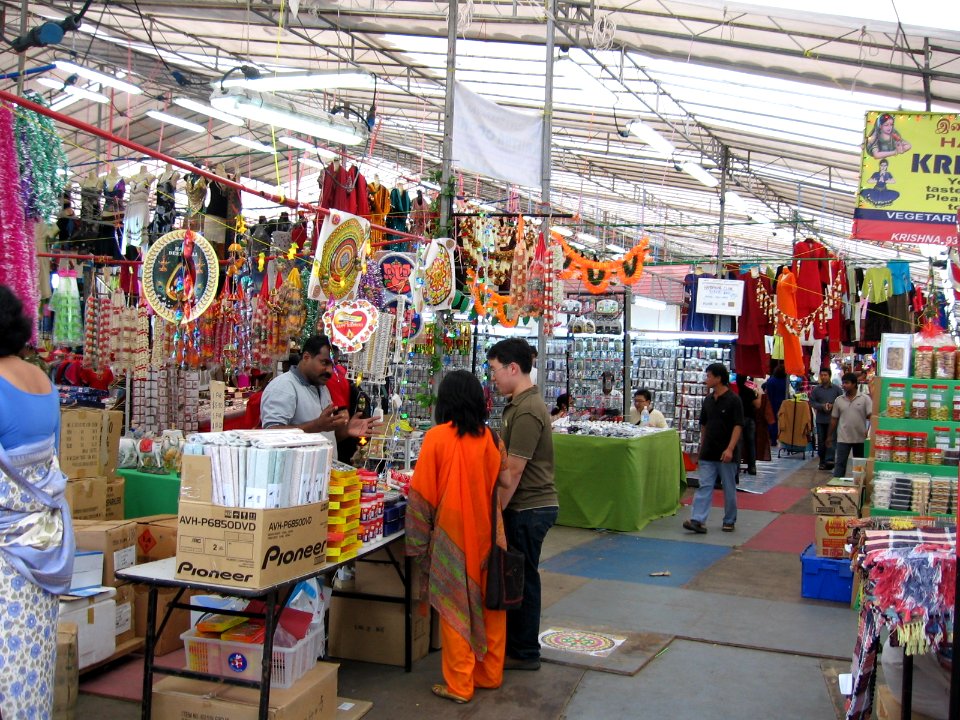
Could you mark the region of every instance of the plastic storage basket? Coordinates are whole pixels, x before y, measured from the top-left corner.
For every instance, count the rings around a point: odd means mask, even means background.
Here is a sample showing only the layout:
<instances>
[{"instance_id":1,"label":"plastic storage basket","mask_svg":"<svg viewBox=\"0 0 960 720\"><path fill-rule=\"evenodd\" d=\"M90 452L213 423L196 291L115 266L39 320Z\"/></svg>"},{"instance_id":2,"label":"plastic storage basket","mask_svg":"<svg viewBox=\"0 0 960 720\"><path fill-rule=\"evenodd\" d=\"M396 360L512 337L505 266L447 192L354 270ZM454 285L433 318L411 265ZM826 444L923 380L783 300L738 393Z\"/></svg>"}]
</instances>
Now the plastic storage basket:
<instances>
[{"instance_id":1,"label":"plastic storage basket","mask_svg":"<svg viewBox=\"0 0 960 720\"><path fill-rule=\"evenodd\" d=\"M821 558L816 556L814 545L810 544L801 555L802 569L802 575L801 596L807 598L847 603L851 601L853 581L853 573L850 567L850 559L839 559Z\"/></svg>"},{"instance_id":2,"label":"plastic storage basket","mask_svg":"<svg viewBox=\"0 0 960 720\"><path fill-rule=\"evenodd\" d=\"M263 645L199 637L194 628L180 635L184 643L188 670L215 675L257 681L261 679ZM319 626L312 626L307 635L291 648L274 647L271 687L288 688L315 665L319 653L320 631Z\"/></svg>"}]
</instances>

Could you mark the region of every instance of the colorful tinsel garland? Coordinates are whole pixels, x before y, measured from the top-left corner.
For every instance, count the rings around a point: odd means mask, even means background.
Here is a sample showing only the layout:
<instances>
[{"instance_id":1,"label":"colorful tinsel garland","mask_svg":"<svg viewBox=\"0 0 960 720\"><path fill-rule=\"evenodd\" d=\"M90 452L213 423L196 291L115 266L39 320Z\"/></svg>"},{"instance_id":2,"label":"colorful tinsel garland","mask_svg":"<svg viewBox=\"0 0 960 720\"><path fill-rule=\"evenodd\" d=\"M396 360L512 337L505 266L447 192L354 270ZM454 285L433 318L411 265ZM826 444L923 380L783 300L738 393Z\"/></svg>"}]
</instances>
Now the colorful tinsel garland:
<instances>
[{"instance_id":1,"label":"colorful tinsel garland","mask_svg":"<svg viewBox=\"0 0 960 720\"><path fill-rule=\"evenodd\" d=\"M775 324L779 321L794 335L800 336L811 323L824 323L829 319L827 314L830 310L839 306L842 302L842 287L843 279L841 275L837 274L825 292L825 299L818 308L803 318L797 318L780 312L777 306L776 298L768 293L762 283L756 283L756 296L758 303L771 322Z\"/></svg>"},{"instance_id":2,"label":"colorful tinsel garland","mask_svg":"<svg viewBox=\"0 0 960 720\"><path fill-rule=\"evenodd\" d=\"M587 290L593 294L603 294L612 282L618 281L625 285L633 284L640 280L645 262L649 255L649 240L644 238L620 258L608 261L593 260L586 257L567 244L563 237L555 233L551 237L560 243L564 254L564 268L561 274L562 279L574 279L583 282Z\"/></svg>"},{"instance_id":3,"label":"colorful tinsel garland","mask_svg":"<svg viewBox=\"0 0 960 720\"><path fill-rule=\"evenodd\" d=\"M509 295L502 295L493 291L486 282L478 280L475 272L471 269L466 272L476 313L482 316L492 316L505 327L515 327L519 318L519 314L511 303Z\"/></svg>"}]
</instances>

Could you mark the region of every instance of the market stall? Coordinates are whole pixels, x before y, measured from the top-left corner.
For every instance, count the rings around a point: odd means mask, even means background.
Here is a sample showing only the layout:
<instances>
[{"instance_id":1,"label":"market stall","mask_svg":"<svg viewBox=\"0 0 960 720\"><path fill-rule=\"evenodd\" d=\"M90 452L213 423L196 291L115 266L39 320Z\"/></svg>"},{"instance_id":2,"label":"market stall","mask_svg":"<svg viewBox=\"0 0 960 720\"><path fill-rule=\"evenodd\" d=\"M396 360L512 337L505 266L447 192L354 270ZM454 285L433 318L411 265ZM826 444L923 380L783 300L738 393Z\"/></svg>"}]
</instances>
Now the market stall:
<instances>
[{"instance_id":1,"label":"market stall","mask_svg":"<svg viewBox=\"0 0 960 720\"><path fill-rule=\"evenodd\" d=\"M599 528L628 532L641 530L652 520L673 514L678 510L681 496L687 485L678 433L674 430L664 430L630 438L597 437L555 433L553 438L555 457L555 475L560 507L558 524L578 527Z\"/></svg>"}]
</instances>

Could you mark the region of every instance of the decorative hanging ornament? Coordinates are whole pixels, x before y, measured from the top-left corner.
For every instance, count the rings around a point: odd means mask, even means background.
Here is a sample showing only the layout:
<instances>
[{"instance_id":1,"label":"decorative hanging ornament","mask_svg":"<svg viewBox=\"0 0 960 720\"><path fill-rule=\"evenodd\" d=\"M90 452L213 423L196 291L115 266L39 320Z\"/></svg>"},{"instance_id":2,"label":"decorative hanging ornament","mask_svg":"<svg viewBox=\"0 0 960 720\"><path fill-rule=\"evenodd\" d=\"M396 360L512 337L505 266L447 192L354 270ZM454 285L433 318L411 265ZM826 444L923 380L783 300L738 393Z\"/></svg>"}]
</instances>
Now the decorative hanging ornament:
<instances>
[{"instance_id":1,"label":"decorative hanging ornament","mask_svg":"<svg viewBox=\"0 0 960 720\"><path fill-rule=\"evenodd\" d=\"M413 294L412 282L416 265L416 258L413 253L387 252L378 256L377 261L382 276L383 288L391 297L402 295L412 300Z\"/></svg>"},{"instance_id":2,"label":"decorative hanging ornament","mask_svg":"<svg viewBox=\"0 0 960 720\"><path fill-rule=\"evenodd\" d=\"M161 318L175 324L189 323L201 316L210 306L216 297L219 273L219 261L215 250L205 238L191 230L180 229L166 234L154 243L147 252L143 264L143 292L149 307Z\"/></svg>"},{"instance_id":3,"label":"decorative hanging ornament","mask_svg":"<svg viewBox=\"0 0 960 720\"><path fill-rule=\"evenodd\" d=\"M325 330L332 343L345 353L354 353L360 351L365 343L373 336L376 331L379 318L379 310L366 300L359 299L338 304L335 308L324 313L323 320Z\"/></svg>"},{"instance_id":4,"label":"decorative hanging ornament","mask_svg":"<svg viewBox=\"0 0 960 720\"><path fill-rule=\"evenodd\" d=\"M574 279L583 282L589 292L593 294L604 294L611 283L619 282L625 285L631 285L639 281L642 275L644 264L649 254L649 240L645 237L622 257L608 261L598 261L587 258L567 244L561 235L553 233L552 238L560 243L565 256L564 269L561 275L562 279Z\"/></svg>"},{"instance_id":5,"label":"decorative hanging ornament","mask_svg":"<svg viewBox=\"0 0 960 720\"><path fill-rule=\"evenodd\" d=\"M456 244L452 238L433 238L426 250L422 262L418 264L415 275L414 292L414 303L419 312L428 309L435 311L448 310L455 294L455 278L454 255Z\"/></svg>"},{"instance_id":6,"label":"decorative hanging ornament","mask_svg":"<svg viewBox=\"0 0 960 720\"><path fill-rule=\"evenodd\" d=\"M318 248L314 261L308 288L308 298L316 300L333 299L339 301L353 297L363 266L365 249L368 245L371 224L365 219L334 209L324 220L318 240Z\"/></svg>"}]
</instances>

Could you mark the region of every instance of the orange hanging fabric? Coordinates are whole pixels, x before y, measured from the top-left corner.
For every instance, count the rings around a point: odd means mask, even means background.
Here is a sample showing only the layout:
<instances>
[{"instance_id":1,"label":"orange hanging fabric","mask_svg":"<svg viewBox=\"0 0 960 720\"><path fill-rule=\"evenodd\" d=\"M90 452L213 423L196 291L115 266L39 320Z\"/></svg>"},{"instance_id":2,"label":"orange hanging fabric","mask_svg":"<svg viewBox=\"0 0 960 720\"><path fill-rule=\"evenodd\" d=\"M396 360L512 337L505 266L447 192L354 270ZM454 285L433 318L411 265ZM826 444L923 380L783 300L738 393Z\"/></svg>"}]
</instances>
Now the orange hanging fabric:
<instances>
[{"instance_id":1,"label":"orange hanging fabric","mask_svg":"<svg viewBox=\"0 0 960 720\"><path fill-rule=\"evenodd\" d=\"M777 333L783 340L785 369L788 374L799 375L804 375L804 365L799 336L792 331L789 325L789 321L785 322L782 316L797 319L798 315L797 302L797 283L796 276L788 269L784 269L778 279L776 293L778 309L780 318L777 327Z\"/></svg>"}]
</instances>

